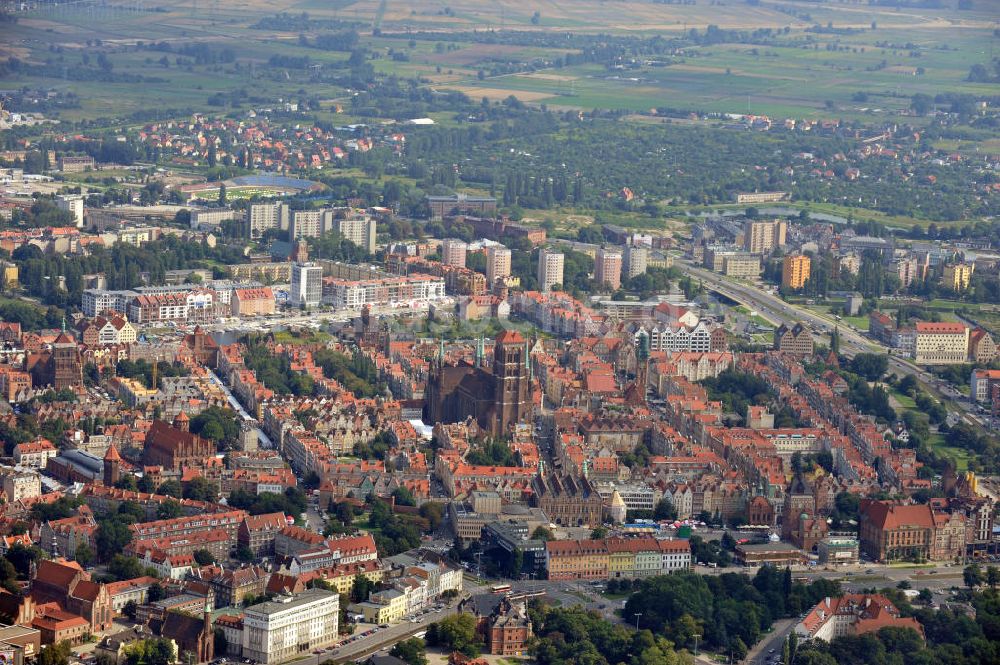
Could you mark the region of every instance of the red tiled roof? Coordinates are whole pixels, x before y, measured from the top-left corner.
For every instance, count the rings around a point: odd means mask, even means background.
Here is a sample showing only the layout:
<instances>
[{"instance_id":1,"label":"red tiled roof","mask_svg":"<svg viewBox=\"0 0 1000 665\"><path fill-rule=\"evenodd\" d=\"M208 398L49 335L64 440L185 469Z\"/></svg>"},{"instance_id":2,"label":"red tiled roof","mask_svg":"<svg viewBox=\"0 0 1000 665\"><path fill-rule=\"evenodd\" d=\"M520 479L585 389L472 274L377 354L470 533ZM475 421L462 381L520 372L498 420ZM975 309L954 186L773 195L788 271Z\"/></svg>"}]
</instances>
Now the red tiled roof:
<instances>
[{"instance_id":1,"label":"red tiled roof","mask_svg":"<svg viewBox=\"0 0 1000 665\"><path fill-rule=\"evenodd\" d=\"M519 343L523 344L525 340L521 334L515 330L508 329L501 333L496 338L496 342L501 344L514 343Z\"/></svg>"},{"instance_id":2,"label":"red tiled roof","mask_svg":"<svg viewBox=\"0 0 1000 665\"><path fill-rule=\"evenodd\" d=\"M940 322L918 322L915 326L917 333L932 334L964 334L967 329L965 325L960 323Z\"/></svg>"}]
</instances>

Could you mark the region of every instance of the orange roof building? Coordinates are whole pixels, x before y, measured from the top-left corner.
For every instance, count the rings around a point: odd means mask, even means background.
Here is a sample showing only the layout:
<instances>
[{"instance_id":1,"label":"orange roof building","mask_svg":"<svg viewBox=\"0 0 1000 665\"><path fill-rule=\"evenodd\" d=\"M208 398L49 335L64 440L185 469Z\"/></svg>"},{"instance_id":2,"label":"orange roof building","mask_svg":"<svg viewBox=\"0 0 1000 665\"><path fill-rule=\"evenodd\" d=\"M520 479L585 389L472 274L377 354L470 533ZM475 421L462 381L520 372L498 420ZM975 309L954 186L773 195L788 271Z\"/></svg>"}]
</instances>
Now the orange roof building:
<instances>
[{"instance_id":1,"label":"orange roof building","mask_svg":"<svg viewBox=\"0 0 1000 665\"><path fill-rule=\"evenodd\" d=\"M923 626L912 617L902 618L899 611L886 597L879 594L872 595L862 594L846 594L838 598L826 598L815 606L794 629L800 639L818 639L826 641L847 635L859 635L880 630L886 627L910 628L924 638Z\"/></svg>"}]
</instances>

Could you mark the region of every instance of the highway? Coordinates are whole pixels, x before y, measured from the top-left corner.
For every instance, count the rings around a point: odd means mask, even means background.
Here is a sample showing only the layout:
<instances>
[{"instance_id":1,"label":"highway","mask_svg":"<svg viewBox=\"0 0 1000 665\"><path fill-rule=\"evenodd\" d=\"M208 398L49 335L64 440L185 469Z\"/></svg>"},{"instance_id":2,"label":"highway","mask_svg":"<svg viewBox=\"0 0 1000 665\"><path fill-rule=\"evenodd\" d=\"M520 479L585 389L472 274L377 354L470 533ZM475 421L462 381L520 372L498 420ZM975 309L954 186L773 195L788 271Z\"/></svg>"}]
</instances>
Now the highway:
<instances>
[{"instance_id":1,"label":"highway","mask_svg":"<svg viewBox=\"0 0 1000 665\"><path fill-rule=\"evenodd\" d=\"M968 399L958 399L941 391L941 383L927 371L904 358L892 354L890 349L867 337L841 322L787 302L751 284L734 280L695 266L683 259L675 257L675 262L681 265L686 272L700 280L709 289L754 310L762 317L777 326L783 323L790 326L799 321L808 324L816 331L824 331L828 342L830 332L836 327L840 334L840 353L851 358L858 353L885 353L889 355L889 372L899 376L912 375L927 392L947 405L960 410L964 421L978 430L983 430L984 424L973 414L975 407Z\"/></svg>"}]
</instances>

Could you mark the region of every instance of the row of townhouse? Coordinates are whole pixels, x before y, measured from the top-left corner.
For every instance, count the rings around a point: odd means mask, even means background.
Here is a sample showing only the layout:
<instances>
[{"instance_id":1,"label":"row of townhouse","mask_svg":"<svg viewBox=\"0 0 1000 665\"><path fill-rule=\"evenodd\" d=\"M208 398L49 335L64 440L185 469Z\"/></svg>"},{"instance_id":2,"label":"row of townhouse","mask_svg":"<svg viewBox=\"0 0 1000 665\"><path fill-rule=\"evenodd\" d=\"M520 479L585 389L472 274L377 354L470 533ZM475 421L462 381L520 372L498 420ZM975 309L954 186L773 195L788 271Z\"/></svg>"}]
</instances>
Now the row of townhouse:
<instances>
[{"instance_id":1,"label":"row of townhouse","mask_svg":"<svg viewBox=\"0 0 1000 665\"><path fill-rule=\"evenodd\" d=\"M635 578L665 574L677 570L685 570L691 568L691 550L689 541L648 538L609 538L603 539L550 541L546 543L546 569L550 580Z\"/></svg>"},{"instance_id":2,"label":"row of townhouse","mask_svg":"<svg viewBox=\"0 0 1000 665\"><path fill-rule=\"evenodd\" d=\"M446 563L423 562L419 564L405 567L400 575L390 580L382 580L390 586L371 594L368 600L357 605L365 621L382 625L394 623L432 603L446 593L460 593L463 588L463 569Z\"/></svg>"}]
</instances>

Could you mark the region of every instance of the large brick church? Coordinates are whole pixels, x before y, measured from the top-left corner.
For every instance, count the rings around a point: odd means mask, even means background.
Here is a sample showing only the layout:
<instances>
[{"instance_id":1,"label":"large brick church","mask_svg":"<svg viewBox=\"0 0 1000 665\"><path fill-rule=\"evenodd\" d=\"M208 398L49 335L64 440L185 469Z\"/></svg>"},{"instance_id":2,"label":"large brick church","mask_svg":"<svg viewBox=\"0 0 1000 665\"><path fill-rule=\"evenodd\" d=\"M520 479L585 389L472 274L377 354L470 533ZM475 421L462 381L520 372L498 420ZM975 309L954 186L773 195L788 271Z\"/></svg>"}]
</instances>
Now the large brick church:
<instances>
[{"instance_id":1,"label":"large brick church","mask_svg":"<svg viewBox=\"0 0 1000 665\"><path fill-rule=\"evenodd\" d=\"M533 404L527 341L518 331L506 330L497 336L494 343L492 363L487 364L482 342L478 344L474 362L461 361L455 365L446 363L442 352L430 373L425 393L424 417L428 423L450 423L464 421L471 415L482 429L494 435L504 435L518 422L531 419Z\"/></svg>"},{"instance_id":2,"label":"large brick church","mask_svg":"<svg viewBox=\"0 0 1000 665\"><path fill-rule=\"evenodd\" d=\"M215 455L216 447L211 440L203 438L189 431L190 419L182 412L176 416L172 425L160 420L154 420L146 436L143 454L143 463L148 466L161 466L165 469L180 470L183 466L201 463L206 458Z\"/></svg>"}]
</instances>

